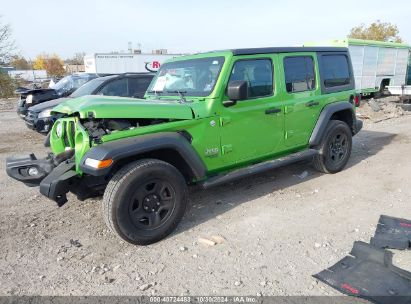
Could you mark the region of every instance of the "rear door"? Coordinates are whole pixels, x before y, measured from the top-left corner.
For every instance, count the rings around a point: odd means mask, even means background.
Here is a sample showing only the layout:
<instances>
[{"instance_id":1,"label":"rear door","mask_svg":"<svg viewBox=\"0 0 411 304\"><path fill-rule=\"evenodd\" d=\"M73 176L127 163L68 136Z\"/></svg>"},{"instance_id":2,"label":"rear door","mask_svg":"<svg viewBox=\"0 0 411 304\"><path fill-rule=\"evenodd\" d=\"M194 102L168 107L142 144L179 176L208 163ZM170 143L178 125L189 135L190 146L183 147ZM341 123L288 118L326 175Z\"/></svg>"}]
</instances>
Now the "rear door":
<instances>
[{"instance_id":1,"label":"rear door","mask_svg":"<svg viewBox=\"0 0 411 304\"><path fill-rule=\"evenodd\" d=\"M282 68L282 73L284 89L281 94L281 97L284 102L284 127L285 145L289 148L298 148L307 145L311 134L316 122L322 107L321 102L321 86L319 82L318 64L316 53L305 52L299 53L287 53L279 55Z\"/></svg>"}]
</instances>

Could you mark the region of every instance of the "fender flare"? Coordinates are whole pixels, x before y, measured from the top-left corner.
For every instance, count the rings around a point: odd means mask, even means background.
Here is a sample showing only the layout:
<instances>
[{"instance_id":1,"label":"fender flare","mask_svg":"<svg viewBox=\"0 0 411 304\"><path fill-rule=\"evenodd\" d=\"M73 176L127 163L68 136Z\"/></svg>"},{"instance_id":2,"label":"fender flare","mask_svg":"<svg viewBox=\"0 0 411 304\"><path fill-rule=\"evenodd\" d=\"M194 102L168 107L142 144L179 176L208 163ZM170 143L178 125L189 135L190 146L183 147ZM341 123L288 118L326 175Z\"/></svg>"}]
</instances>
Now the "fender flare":
<instances>
[{"instance_id":1,"label":"fender flare","mask_svg":"<svg viewBox=\"0 0 411 304\"><path fill-rule=\"evenodd\" d=\"M309 140L309 146L314 147L320 144L321 141L324 134L329 121L334 113L345 110L350 110L352 115L352 120L353 124L349 127L353 130L353 134L357 134L356 127L356 118L353 105L347 101L338 102L326 105L321 112L316 124Z\"/></svg>"},{"instance_id":2,"label":"fender flare","mask_svg":"<svg viewBox=\"0 0 411 304\"><path fill-rule=\"evenodd\" d=\"M144 135L116 140L101 144L90 149L83 157L80 163L79 167L82 172L94 176L103 176L108 174L114 165L104 169L96 169L85 165L85 160L89 158L97 160L112 159L114 164L120 160L138 155L165 149L170 149L175 151L180 154L180 155L189 167L193 175L197 179L203 179L206 175L206 167L203 162L186 137L179 133L175 132L162 132L158 133Z\"/></svg>"}]
</instances>

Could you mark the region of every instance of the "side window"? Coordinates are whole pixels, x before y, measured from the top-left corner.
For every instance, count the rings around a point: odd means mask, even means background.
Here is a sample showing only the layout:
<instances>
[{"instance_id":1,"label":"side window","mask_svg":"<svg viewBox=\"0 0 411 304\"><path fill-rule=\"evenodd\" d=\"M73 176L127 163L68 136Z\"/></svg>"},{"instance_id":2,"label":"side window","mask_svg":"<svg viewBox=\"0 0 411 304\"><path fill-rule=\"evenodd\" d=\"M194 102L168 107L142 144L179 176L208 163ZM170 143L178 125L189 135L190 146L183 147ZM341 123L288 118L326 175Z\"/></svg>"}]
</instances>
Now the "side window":
<instances>
[{"instance_id":1,"label":"side window","mask_svg":"<svg viewBox=\"0 0 411 304\"><path fill-rule=\"evenodd\" d=\"M300 92L314 90L316 84L315 77L314 62L312 56L299 56L297 57L288 57L284 58L284 68L286 87L287 92L290 93Z\"/></svg>"},{"instance_id":2,"label":"side window","mask_svg":"<svg viewBox=\"0 0 411 304\"><path fill-rule=\"evenodd\" d=\"M122 78L122 79L113 80L107 84L101 89L99 93L100 95L111 96L127 97L128 95L128 82L126 78Z\"/></svg>"},{"instance_id":3,"label":"side window","mask_svg":"<svg viewBox=\"0 0 411 304\"><path fill-rule=\"evenodd\" d=\"M236 81L240 80L247 81L248 85L249 98L254 98L272 95L273 93L273 71L272 64L271 60L267 59L258 59L254 60L240 60L235 63L229 81Z\"/></svg>"},{"instance_id":4,"label":"side window","mask_svg":"<svg viewBox=\"0 0 411 304\"><path fill-rule=\"evenodd\" d=\"M350 75L347 57L344 55L325 55L322 57L323 79L325 87L333 87L346 85L350 83Z\"/></svg>"},{"instance_id":5,"label":"side window","mask_svg":"<svg viewBox=\"0 0 411 304\"><path fill-rule=\"evenodd\" d=\"M129 95L129 97L137 97L142 98L151 82L152 78L148 77L137 77L135 78L133 77L128 79Z\"/></svg>"}]
</instances>

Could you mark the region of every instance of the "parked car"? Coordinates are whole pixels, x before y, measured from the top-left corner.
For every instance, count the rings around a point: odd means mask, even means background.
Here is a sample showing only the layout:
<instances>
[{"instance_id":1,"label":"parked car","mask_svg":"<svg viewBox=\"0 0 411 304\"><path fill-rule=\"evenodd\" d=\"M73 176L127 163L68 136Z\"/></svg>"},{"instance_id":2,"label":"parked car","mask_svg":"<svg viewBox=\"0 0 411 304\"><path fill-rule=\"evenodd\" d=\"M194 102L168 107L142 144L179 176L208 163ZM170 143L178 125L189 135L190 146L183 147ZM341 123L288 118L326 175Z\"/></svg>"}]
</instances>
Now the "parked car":
<instances>
[{"instance_id":1,"label":"parked car","mask_svg":"<svg viewBox=\"0 0 411 304\"><path fill-rule=\"evenodd\" d=\"M66 116L56 121L50 133L51 153L46 159L37 159L33 154L23 157L6 159L7 175L30 186L40 185L40 192L60 206L67 202L66 193L71 192L81 199L104 193L102 212L109 228L127 242L143 245L159 241L174 230L184 215L188 199L188 184L208 188L304 159L311 159L316 169L325 173L337 173L345 167L350 157L352 146L352 137L360 131L362 124L355 116L356 93L354 77L348 48L294 47L290 48L265 48L219 51L176 58L163 64L148 89L144 100L98 96L84 96L58 106L52 110Z\"/></svg>"},{"instance_id":2,"label":"parked car","mask_svg":"<svg viewBox=\"0 0 411 304\"><path fill-rule=\"evenodd\" d=\"M147 73L131 74L114 75L96 78L86 83L69 96L44 102L29 108L25 120L26 124L29 128L41 133L48 133L56 119L60 117L60 115L55 115L51 113L52 109L56 106L68 100L87 95L96 95L113 96L126 97L143 98L146 90L155 74Z\"/></svg>"},{"instance_id":3,"label":"parked car","mask_svg":"<svg viewBox=\"0 0 411 304\"><path fill-rule=\"evenodd\" d=\"M16 94L20 94L20 98L18 103L17 112L20 117L24 119L27 113L28 108L32 106L46 101L68 96L81 86L87 82L100 76L98 74L88 73L75 73L77 74L70 75L63 78L59 81L51 88L37 89L21 88L21 87L16 90Z\"/></svg>"}]
</instances>

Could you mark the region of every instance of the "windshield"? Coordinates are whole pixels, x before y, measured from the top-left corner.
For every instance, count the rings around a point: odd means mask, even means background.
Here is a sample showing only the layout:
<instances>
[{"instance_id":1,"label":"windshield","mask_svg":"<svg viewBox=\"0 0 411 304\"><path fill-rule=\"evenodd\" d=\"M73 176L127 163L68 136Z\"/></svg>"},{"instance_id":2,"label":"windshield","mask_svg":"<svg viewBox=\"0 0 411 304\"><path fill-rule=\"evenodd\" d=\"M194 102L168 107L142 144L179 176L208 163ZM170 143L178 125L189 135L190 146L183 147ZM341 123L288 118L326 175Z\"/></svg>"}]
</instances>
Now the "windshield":
<instances>
[{"instance_id":1,"label":"windshield","mask_svg":"<svg viewBox=\"0 0 411 304\"><path fill-rule=\"evenodd\" d=\"M63 78L53 86L53 90L54 88L59 94L66 92L77 89L78 88L90 80L90 79L89 75L80 75L82 76L76 75L71 75Z\"/></svg>"},{"instance_id":2,"label":"windshield","mask_svg":"<svg viewBox=\"0 0 411 304\"><path fill-rule=\"evenodd\" d=\"M183 60L163 64L157 73L148 90L148 93L163 93L169 95L173 95L182 94L190 96L208 96L213 90L224 62L224 57L210 57L210 58Z\"/></svg>"},{"instance_id":3,"label":"windshield","mask_svg":"<svg viewBox=\"0 0 411 304\"><path fill-rule=\"evenodd\" d=\"M105 81L108 79L105 77L101 77L103 78L97 78L92 80L88 82L83 85L70 95L71 97L75 98L87 95L92 95L97 88Z\"/></svg>"}]
</instances>

